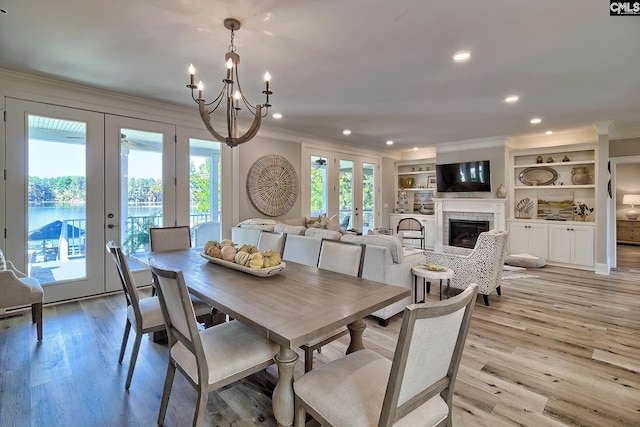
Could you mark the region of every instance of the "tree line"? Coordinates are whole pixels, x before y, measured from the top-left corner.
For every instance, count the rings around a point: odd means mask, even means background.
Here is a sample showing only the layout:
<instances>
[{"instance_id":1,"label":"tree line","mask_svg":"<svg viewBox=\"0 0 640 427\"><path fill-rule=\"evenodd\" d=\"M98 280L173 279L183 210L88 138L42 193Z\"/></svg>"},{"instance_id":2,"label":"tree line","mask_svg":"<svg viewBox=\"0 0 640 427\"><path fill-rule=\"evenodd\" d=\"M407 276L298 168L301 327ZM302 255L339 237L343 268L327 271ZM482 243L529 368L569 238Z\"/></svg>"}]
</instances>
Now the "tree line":
<instances>
[{"instance_id":1,"label":"tree line","mask_svg":"<svg viewBox=\"0 0 640 427\"><path fill-rule=\"evenodd\" d=\"M49 178L42 178L33 176L29 176L28 183L28 201L34 203L57 202L84 202L86 199L86 178L83 176L65 176ZM155 203L162 203L162 180L154 178L130 178L128 182L128 199L129 203L140 203L144 202Z\"/></svg>"}]
</instances>

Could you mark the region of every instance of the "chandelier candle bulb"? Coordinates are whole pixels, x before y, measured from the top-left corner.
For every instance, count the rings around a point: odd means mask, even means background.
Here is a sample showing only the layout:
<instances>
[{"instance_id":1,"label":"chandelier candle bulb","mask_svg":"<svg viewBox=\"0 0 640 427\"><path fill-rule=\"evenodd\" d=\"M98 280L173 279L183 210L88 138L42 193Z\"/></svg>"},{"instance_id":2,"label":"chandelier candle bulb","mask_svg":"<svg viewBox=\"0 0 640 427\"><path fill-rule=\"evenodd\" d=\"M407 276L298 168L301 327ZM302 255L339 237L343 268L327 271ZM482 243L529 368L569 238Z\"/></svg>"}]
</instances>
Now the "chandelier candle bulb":
<instances>
[{"instance_id":1,"label":"chandelier candle bulb","mask_svg":"<svg viewBox=\"0 0 640 427\"><path fill-rule=\"evenodd\" d=\"M195 67L194 68L193 64L190 64L188 71L190 75L190 83L189 87L193 87L194 83Z\"/></svg>"},{"instance_id":2,"label":"chandelier candle bulb","mask_svg":"<svg viewBox=\"0 0 640 427\"><path fill-rule=\"evenodd\" d=\"M198 100L202 100L204 98L202 98L204 86L202 81L199 81L199 82L197 86L199 92L198 99Z\"/></svg>"}]
</instances>

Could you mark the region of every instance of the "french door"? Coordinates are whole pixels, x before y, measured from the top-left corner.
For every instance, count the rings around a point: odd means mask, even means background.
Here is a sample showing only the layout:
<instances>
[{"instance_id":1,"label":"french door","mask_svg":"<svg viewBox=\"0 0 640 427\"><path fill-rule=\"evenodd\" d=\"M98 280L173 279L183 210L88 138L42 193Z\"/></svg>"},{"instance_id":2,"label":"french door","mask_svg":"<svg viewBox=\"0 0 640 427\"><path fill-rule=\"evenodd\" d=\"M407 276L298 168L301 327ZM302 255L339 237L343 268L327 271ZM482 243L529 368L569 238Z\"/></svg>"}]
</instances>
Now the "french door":
<instances>
[{"instance_id":1,"label":"french door","mask_svg":"<svg viewBox=\"0 0 640 427\"><path fill-rule=\"evenodd\" d=\"M7 98L6 149L6 255L21 269L39 280L43 285L45 302L55 301L103 293L105 252L103 227L104 197L104 122L102 114L81 110Z\"/></svg>"},{"instance_id":2,"label":"french door","mask_svg":"<svg viewBox=\"0 0 640 427\"><path fill-rule=\"evenodd\" d=\"M307 147L303 151L303 182L309 183L302 191L303 204L309 205L309 212L311 216L326 214L329 218L334 216L333 221L339 223L342 228L349 229L355 229L366 234L369 229L373 229L381 220L378 205L380 190L377 180L379 167L379 159L329 151Z\"/></svg>"},{"instance_id":3,"label":"french door","mask_svg":"<svg viewBox=\"0 0 640 427\"><path fill-rule=\"evenodd\" d=\"M175 160L176 134L175 125L112 115L105 115L105 156L108 164L105 170L105 240L113 242L122 247L137 284L141 286L151 283L151 276L147 269L130 257L136 253L149 251L149 227L176 226L176 179ZM122 288L112 261L107 258L106 283L106 291L113 291ZM111 257L104 252L106 258Z\"/></svg>"}]
</instances>

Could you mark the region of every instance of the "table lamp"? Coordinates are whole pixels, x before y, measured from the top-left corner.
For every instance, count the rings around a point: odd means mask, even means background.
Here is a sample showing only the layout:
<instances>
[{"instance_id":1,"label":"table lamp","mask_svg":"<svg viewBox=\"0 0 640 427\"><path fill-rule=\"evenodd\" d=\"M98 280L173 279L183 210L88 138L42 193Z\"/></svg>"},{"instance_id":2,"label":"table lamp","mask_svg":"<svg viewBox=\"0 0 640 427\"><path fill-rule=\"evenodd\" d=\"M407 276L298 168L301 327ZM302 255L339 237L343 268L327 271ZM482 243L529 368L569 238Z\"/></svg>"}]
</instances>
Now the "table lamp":
<instances>
[{"instance_id":1,"label":"table lamp","mask_svg":"<svg viewBox=\"0 0 640 427\"><path fill-rule=\"evenodd\" d=\"M634 204L640 204L640 195L625 194L623 197L623 204L627 205L631 205L631 209L626 212L627 218L631 220L637 220L640 215L640 212L634 209Z\"/></svg>"}]
</instances>

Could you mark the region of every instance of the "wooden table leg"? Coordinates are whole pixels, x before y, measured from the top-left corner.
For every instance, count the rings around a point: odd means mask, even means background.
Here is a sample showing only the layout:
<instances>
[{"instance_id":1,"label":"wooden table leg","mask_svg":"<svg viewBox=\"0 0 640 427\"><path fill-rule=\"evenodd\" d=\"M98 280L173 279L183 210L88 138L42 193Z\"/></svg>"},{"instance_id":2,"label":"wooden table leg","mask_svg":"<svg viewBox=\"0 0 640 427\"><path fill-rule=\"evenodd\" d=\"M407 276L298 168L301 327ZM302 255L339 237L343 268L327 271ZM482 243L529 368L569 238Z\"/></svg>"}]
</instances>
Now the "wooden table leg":
<instances>
[{"instance_id":1,"label":"wooden table leg","mask_svg":"<svg viewBox=\"0 0 640 427\"><path fill-rule=\"evenodd\" d=\"M366 323L361 319L347 325L350 332L350 343L345 354L349 354L356 351L364 349L363 340L362 341L364 331L366 328Z\"/></svg>"},{"instance_id":2,"label":"wooden table leg","mask_svg":"<svg viewBox=\"0 0 640 427\"><path fill-rule=\"evenodd\" d=\"M272 404L274 416L278 422L278 426L292 426L294 419L294 402L293 379L294 367L299 357L296 352L289 348L281 345L278 353L274 358L278 368L278 381L275 387L272 397Z\"/></svg>"}]
</instances>

